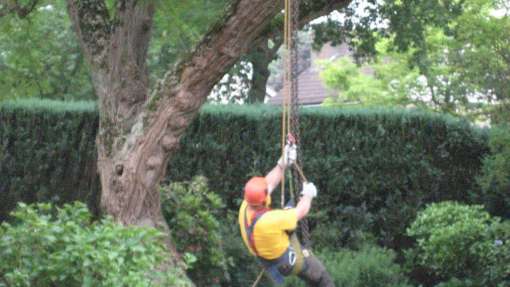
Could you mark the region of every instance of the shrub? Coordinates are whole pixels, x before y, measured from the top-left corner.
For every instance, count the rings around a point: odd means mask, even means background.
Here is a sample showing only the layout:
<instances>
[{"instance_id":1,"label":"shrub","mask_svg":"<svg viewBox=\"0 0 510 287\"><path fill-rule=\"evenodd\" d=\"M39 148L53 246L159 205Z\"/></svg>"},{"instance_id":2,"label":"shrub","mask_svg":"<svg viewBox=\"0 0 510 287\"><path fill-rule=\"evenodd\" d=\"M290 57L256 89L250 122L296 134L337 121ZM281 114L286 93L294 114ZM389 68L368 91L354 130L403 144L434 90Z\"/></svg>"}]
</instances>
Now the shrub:
<instances>
[{"instance_id":1,"label":"shrub","mask_svg":"<svg viewBox=\"0 0 510 287\"><path fill-rule=\"evenodd\" d=\"M437 274L447 279L455 277L463 281L465 285L470 280L481 286L496 286L506 276L504 272L508 272L508 262L503 261L509 256L504 254L508 251L508 223L502 223L496 218L492 218L480 205L464 205L454 202L442 202L432 204L422 211L408 229L407 234L416 238L417 244L416 248L408 253L408 259L417 261L417 264L429 268Z\"/></svg>"},{"instance_id":2,"label":"shrub","mask_svg":"<svg viewBox=\"0 0 510 287\"><path fill-rule=\"evenodd\" d=\"M198 286L219 286L220 282L230 280L227 268L227 261L222 244L222 236L220 232L220 223L217 219L224 206L219 196L209 190L206 179L198 176L189 182L176 182L161 187L162 205L163 214L172 230L172 236L179 252L184 254L184 259L188 265L188 274Z\"/></svg>"},{"instance_id":3,"label":"shrub","mask_svg":"<svg viewBox=\"0 0 510 287\"><path fill-rule=\"evenodd\" d=\"M510 281L510 219L502 222L498 222L491 227L490 234L490 238L494 238L494 246L489 252L490 263L484 271L484 283L488 286L492 286L505 287Z\"/></svg>"},{"instance_id":4,"label":"shrub","mask_svg":"<svg viewBox=\"0 0 510 287\"><path fill-rule=\"evenodd\" d=\"M96 222L91 222L91 215L84 204L77 203L54 209L50 204L20 205L12 214L15 224L3 223L0 228L0 286L35 286L40 287L63 286L71 287L76 286L189 286L178 271L165 273L155 271L165 260L166 251L160 233L154 229L121 226L115 223L109 218Z\"/></svg>"},{"instance_id":5,"label":"shrub","mask_svg":"<svg viewBox=\"0 0 510 287\"><path fill-rule=\"evenodd\" d=\"M395 253L391 250L374 246L365 245L358 251L354 251L345 249L337 251L333 251L325 249L318 253L317 255L326 267L333 279L336 286L349 287L406 287L410 286L402 272L399 265L394 262L395 258ZM306 286L298 278L288 278L285 286Z\"/></svg>"}]
</instances>

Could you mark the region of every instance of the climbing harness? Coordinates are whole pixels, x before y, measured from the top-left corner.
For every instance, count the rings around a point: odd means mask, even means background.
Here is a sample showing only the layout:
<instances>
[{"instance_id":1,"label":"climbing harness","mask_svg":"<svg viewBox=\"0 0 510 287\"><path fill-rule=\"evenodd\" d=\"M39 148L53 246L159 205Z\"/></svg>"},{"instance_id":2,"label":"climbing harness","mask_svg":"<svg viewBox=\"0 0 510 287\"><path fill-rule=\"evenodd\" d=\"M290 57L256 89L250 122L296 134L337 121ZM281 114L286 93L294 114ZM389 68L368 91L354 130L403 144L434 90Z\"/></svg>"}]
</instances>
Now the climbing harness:
<instances>
[{"instance_id":1,"label":"climbing harness","mask_svg":"<svg viewBox=\"0 0 510 287\"><path fill-rule=\"evenodd\" d=\"M248 240L249 245L252 251L259 257L259 255L257 249L255 245L253 233L255 225L262 215L266 213L266 212L270 210L268 208L264 208L252 214L251 224L248 224L247 215L247 209L245 209L244 220L245 229Z\"/></svg>"},{"instance_id":2,"label":"climbing harness","mask_svg":"<svg viewBox=\"0 0 510 287\"><path fill-rule=\"evenodd\" d=\"M264 267L262 274L265 270L271 274L273 279L278 283L283 283L284 277L292 274L297 275L302 269L304 265L304 259L300 244L295 234L290 235L290 244L286 251L279 257L271 260L265 259L259 256L259 253L255 244L254 233L255 226L258 221L266 212L270 210L269 208L264 208L254 213L251 217L251 224L248 223L248 218L247 209L244 210L244 227L246 232L247 240L251 250L255 253Z\"/></svg>"}]
</instances>

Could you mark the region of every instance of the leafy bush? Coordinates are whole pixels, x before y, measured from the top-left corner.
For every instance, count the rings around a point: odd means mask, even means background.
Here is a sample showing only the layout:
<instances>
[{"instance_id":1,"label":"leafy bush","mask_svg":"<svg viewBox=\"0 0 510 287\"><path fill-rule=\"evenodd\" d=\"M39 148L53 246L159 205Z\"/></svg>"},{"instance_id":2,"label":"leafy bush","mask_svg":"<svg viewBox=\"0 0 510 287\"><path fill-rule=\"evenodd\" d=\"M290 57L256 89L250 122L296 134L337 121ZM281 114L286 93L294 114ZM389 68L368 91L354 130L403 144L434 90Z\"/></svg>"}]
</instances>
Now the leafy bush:
<instances>
[{"instance_id":1,"label":"leafy bush","mask_svg":"<svg viewBox=\"0 0 510 287\"><path fill-rule=\"evenodd\" d=\"M209 190L206 179L198 176L189 182L175 182L161 187L162 207L165 218L172 229L172 236L179 252L184 254L184 259L188 265L188 274L198 286L219 286L220 282L230 280L227 268L227 259L224 254L222 243L222 235L220 231L220 223L217 219L224 206L219 196Z\"/></svg>"},{"instance_id":2,"label":"leafy bush","mask_svg":"<svg viewBox=\"0 0 510 287\"><path fill-rule=\"evenodd\" d=\"M510 125L506 124L491 129L489 140L490 155L483 160L483 174L477 179L483 191L480 195L480 200L485 203L493 214L510 218Z\"/></svg>"},{"instance_id":3,"label":"leafy bush","mask_svg":"<svg viewBox=\"0 0 510 287\"><path fill-rule=\"evenodd\" d=\"M162 207L165 218L172 229L173 238L176 243L178 251L184 254L184 259L188 264L188 274L197 286L251 286L262 269L255 257L250 254L244 245L237 222L237 211L225 211L223 203L218 195L209 190L207 179L198 175L190 181L184 182L175 182L161 187ZM259 286L270 286L270 278L264 278L260 281Z\"/></svg>"},{"instance_id":4,"label":"leafy bush","mask_svg":"<svg viewBox=\"0 0 510 287\"><path fill-rule=\"evenodd\" d=\"M490 234L490 238L494 238L494 247L492 247L488 256L490 259L490 264L485 268L484 275L484 280L487 286L494 286L503 287L507 286L510 281L510 220L506 220L502 222L498 222L491 227Z\"/></svg>"},{"instance_id":5,"label":"leafy bush","mask_svg":"<svg viewBox=\"0 0 510 287\"><path fill-rule=\"evenodd\" d=\"M417 242L416 248L408 253L408 259L417 261L417 264L428 268L447 279L455 277L461 280L472 280L476 286L497 286L508 274L508 258L508 247L510 239L507 222L502 223L496 218L492 218L480 205L464 205L454 202L433 203L423 211L419 213L417 218L407 230L407 234L416 238ZM465 285L467 281L463 281Z\"/></svg>"},{"instance_id":6,"label":"leafy bush","mask_svg":"<svg viewBox=\"0 0 510 287\"><path fill-rule=\"evenodd\" d=\"M189 286L178 271L165 273L155 271L165 260L166 251L160 233L154 229L131 227L124 227L115 223L109 218L96 222L91 222L91 215L84 204L76 203L55 209L49 204L26 205L22 203L12 214L15 224L3 223L0 227L0 286L35 286L40 287L63 286L71 287L76 286Z\"/></svg>"},{"instance_id":7,"label":"leafy bush","mask_svg":"<svg viewBox=\"0 0 510 287\"><path fill-rule=\"evenodd\" d=\"M349 287L408 287L407 279L403 274L399 265L394 262L395 258L395 253L388 249L366 245L358 251L354 251L345 249L337 251L327 250L325 249L318 253L317 255L326 267L333 279L336 286ZM288 278L284 286L306 286L298 278Z\"/></svg>"},{"instance_id":8,"label":"leafy bush","mask_svg":"<svg viewBox=\"0 0 510 287\"><path fill-rule=\"evenodd\" d=\"M489 229L490 215L484 211L482 206L471 206L463 205L453 202L433 203L422 212L418 216L407 231L407 234L416 238L420 255L421 263L444 275L453 275L461 278L465 277L466 273L472 273L479 269L479 266L487 264L488 260L487 255L491 247L491 243L487 239Z\"/></svg>"}]
</instances>

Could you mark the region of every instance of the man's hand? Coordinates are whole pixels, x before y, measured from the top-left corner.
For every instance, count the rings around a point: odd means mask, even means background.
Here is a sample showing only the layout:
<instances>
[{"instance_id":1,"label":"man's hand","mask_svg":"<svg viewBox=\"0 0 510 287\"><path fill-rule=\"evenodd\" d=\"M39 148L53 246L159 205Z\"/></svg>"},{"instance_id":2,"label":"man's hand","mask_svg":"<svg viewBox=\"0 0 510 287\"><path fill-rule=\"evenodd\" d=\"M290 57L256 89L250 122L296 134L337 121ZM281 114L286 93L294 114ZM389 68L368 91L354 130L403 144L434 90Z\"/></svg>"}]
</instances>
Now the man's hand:
<instances>
[{"instance_id":1,"label":"man's hand","mask_svg":"<svg viewBox=\"0 0 510 287\"><path fill-rule=\"evenodd\" d=\"M278 165L282 168L284 169L291 165L295 163L297 158L297 148L295 144L291 143L292 144L287 144L284 148L283 154L278 161Z\"/></svg>"},{"instance_id":2,"label":"man's hand","mask_svg":"<svg viewBox=\"0 0 510 287\"><path fill-rule=\"evenodd\" d=\"M309 182L304 182L303 185L303 189L301 193L302 196L307 197L311 199L315 198L317 195L317 189L313 183Z\"/></svg>"}]
</instances>

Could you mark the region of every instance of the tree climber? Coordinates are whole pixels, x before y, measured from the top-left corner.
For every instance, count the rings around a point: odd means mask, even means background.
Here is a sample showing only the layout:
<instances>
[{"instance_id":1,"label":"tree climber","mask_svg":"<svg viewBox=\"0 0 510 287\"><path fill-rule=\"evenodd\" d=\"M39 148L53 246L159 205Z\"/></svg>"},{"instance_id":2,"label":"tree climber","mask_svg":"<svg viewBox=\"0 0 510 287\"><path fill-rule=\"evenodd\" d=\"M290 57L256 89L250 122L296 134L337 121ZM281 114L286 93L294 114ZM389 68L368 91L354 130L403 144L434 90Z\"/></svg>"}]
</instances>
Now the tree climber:
<instances>
[{"instance_id":1,"label":"tree climber","mask_svg":"<svg viewBox=\"0 0 510 287\"><path fill-rule=\"evenodd\" d=\"M334 287L334 283L324 266L309 250L302 248L294 231L297 226L297 222L306 216L310 210L312 199L317 196L317 190L313 183L304 182L301 197L296 207L281 209L270 209L271 199L271 194L281 181L286 168L296 161L297 153L295 144L286 144L283 155L278 161L276 166L264 177L252 177L246 184L244 190L244 199L240 207L238 219L243 240L246 246L253 255L257 256L260 261L273 280L278 284L283 283L284 277L292 274L297 275L311 286L326 287Z\"/></svg>"}]
</instances>

